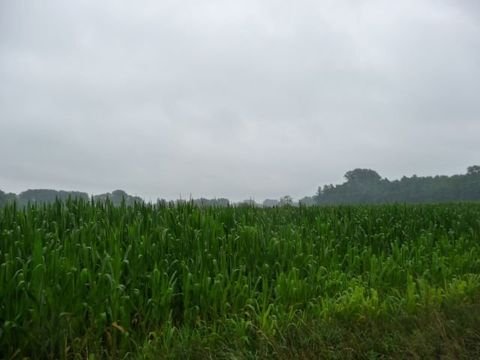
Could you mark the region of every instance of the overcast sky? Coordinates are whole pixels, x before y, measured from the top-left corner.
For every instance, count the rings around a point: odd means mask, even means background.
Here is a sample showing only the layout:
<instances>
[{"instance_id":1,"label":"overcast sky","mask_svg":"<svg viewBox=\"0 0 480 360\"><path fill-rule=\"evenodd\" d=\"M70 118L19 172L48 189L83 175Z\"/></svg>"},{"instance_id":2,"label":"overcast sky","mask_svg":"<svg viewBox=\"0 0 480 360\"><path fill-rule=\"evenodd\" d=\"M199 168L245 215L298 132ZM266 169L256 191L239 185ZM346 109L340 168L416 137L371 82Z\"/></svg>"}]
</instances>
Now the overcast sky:
<instances>
[{"instance_id":1,"label":"overcast sky","mask_svg":"<svg viewBox=\"0 0 480 360\"><path fill-rule=\"evenodd\" d=\"M313 194L319 185L342 182L343 173L357 167L375 168L383 177L464 173L467 166L480 163L480 0L463 0L355 0L305 1L261 0L63 1L0 0L0 190L17 192L30 188L74 189L93 193L122 189L149 199L187 197L227 197L233 200L275 198L288 194L296 198Z\"/></svg>"}]
</instances>

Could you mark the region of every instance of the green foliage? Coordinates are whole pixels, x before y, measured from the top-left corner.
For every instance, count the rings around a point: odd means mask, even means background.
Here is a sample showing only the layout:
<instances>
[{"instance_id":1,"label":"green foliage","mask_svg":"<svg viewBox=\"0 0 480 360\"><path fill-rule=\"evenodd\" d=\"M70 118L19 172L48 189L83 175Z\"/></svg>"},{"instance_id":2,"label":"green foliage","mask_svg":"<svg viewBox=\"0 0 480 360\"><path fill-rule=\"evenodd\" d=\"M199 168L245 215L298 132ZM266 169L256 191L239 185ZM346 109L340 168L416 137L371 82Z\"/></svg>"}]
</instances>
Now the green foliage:
<instances>
[{"instance_id":1,"label":"green foliage","mask_svg":"<svg viewBox=\"0 0 480 360\"><path fill-rule=\"evenodd\" d=\"M327 185L319 189L315 198L317 204L346 204L369 203L393 203L397 202L418 203L426 203L460 201L480 201L480 166L472 166L467 169L467 174L463 175L427 177L404 177L400 180L391 181L382 178L375 171L367 169L356 169L345 173L346 182L339 185Z\"/></svg>"},{"instance_id":2,"label":"green foliage","mask_svg":"<svg viewBox=\"0 0 480 360\"><path fill-rule=\"evenodd\" d=\"M19 205L23 206L29 203L37 203L42 204L55 202L56 200L65 201L70 198L82 199L86 201L90 200L88 194L81 192L71 191L61 191L45 189L36 189L34 190L28 190L23 192L18 195L16 200L18 201Z\"/></svg>"},{"instance_id":3,"label":"green foliage","mask_svg":"<svg viewBox=\"0 0 480 360\"><path fill-rule=\"evenodd\" d=\"M472 166L471 166L467 168L467 174L470 175L476 175L480 174L480 166L476 165Z\"/></svg>"},{"instance_id":4,"label":"green foliage","mask_svg":"<svg viewBox=\"0 0 480 360\"><path fill-rule=\"evenodd\" d=\"M265 209L251 206L231 207L197 207L193 203L152 205L140 203L114 205L108 200L98 203L76 200L20 208L8 203L0 212L0 352L4 358L180 358L311 358L324 357L341 358L390 356L407 349L415 358L480 354L475 319L480 320L480 204L313 207L280 207ZM435 346L457 340L451 349ZM424 329L440 336L426 336Z\"/></svg>"},{"instance_id":5,"label":"green foliage","mask_svg":"<svg viewBox=\"0 0 480 360\"><path fill-rule=\"evenodd\" d=\"M1 207L8 203L17 202L18 206L24 207L30 204L51 204L58 200L64 202L70 199L79 199L87 202L91 199L87 193L75 191L68 191L45 189L31 189L20 193L18 196L12 193L5 194L4 192L0 190L0 207ZM107 193L93 196L93 200L96 202L104 202L109 201L116 206L120 206L124 202L125 204L130 206L137 202L140 203L144 201L139 197L128 195L124 190L116 190L111 193Z\"/></svg>"},{"instance_id":6,"label":"green foliage","mask_svg":"<svg viewBox=\"0 0 480 360\"><path fill-rule=\"evenodd\" d=\"M136 203L141 203L144 201L140 197L128 195L125 191L121 190L116 190L111 193L107 193L93 196L93 200L96 202L104 202L109 201L115 206L119 206L123 203L128 206L132 206Z\"/></svg>"},{"instance_id":7,"label":"green foliage","mask_svg":"<svg viewBox=\"0 0 480 360\"><path fill-rule=\"evenodd\" d=\"M200 207L218 207L218 206L222 207L226 207L230 205L230 204L229 200L225 198L213 199L199 198L201 199L196 199L192 200L194 204Z\"/></svg>"},{"instance_id":8,"label":"green foliage","mask_svg":"<svg viewBox=\"0 0 480 360\"><path fill-rule=\"evenodd\" d=\"M344 176L347 181L353 183L359 183L359 184L363 183L368 184L377 182L381 180L381 178L379 174L373 170L369 169L360 169L358 168L351 171L348 171Z\"/></svg>"}]
</instances>

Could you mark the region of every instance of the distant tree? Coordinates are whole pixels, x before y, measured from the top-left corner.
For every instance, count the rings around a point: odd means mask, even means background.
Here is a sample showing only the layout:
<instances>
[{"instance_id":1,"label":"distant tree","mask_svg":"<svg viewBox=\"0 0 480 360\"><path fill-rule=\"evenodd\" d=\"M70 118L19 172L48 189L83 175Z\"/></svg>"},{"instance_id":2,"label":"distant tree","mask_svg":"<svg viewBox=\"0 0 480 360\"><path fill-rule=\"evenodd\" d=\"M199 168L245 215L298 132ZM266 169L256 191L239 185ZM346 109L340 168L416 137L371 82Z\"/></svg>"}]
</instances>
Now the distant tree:
<instances>
[{"instance_id":1,"label":"distant tree","mask_svg":"<svg viewBox=\"0 0 480 360\"><path fill-rule=\"evenodd\" d=\"M5 196L6 203L12 203L16 201L17 201L17 195L13 193L6 193Z\"/></svg>"},{"instance_id":2,"label":"distant tree","mask_svg":"<svg viewBox=\"0 0 480 360\"><path fill-rule=\"evenodd\" d=\"M122 190L115 190L111 193L106 193L93 196L94 201L104 202L108 200L111 201L114 206L120 206L123 202L128 206L134 205L136 203L140 203L144 200L137 196L132 196L128 194Z\"/></svg>"},{"instance_id":3,"label":"distant tree","mask_svg":"<svg viewBox=\"0 0 480 360\"><path fill-rule=\"evenodd\" d=\"M265 199L262 204L263 207L274 207L279 205L279 200L271 199Z\"/></svg>"},{"instance_id":4,"label":"distant tree","mask_svg":"<svg viewBox=\"0 0 480 360\"><path fill-rule=\"evenodd\" d=\"M221 207L228 207L230 205L230 201L226 198L219 198L215 200L215 205Z\"/></svg>"},{"instance_id":5,"label":"distant tree","mask_svg":"<svg viewBox=\"0 0 480 360\"><path fill-rule=\"evenodd\" d=\"M413 175L409 177L403 176L400 180L390 181L386 179L382 179L378 173L369 169L356 169L345 173L346 182L337 186L327 185L317 191L316 200L317 204L344 204L367 203L408 202L414 203L429 202L468 201L480 201L480 166L472 166L467 169L467 175L424 177Z\"/></svg>"},{"instance_id":6,"label":"distant tree","mask_svg":"<svg viewBox=\"0 0 480 360\"><path fill-rule=\"evenodd\" d=\"M87 201L89 198L87 193L80 192L74 191L60 191L48 189L30 189L21 193L17 196L17 200L20 205L25 205L29 203L37 203L42 204L55 202L56 200L65 201L70 198L73 199L81 199Z\"/></svg>"},{"instance_id":7,"label":"distant tree","mask_svg":"<svg viewBox=\"0 0 480 360\"><path fill-rule=\"evenodd\" d=\"M472 166L471 166L467 168L467 174L470 175L476 175L480 174L480 166L476 165Z\"/></svg>"},{"instance_id":8,"label":"distant tree","mask_svg":"<svg viewBox=\"0 0 480 360\"><path fill-rule=\"evenodd\" d=\"M225 198L213 199L199 198L201 199L193 199L193 203L198 206L201 207L228 207L229 205L229 200Z\"/></svg>"},{"instance_id":9,"label":"distant tree","mask_svg":"<svg viewBox=\"0 0 480 360\"><path fill-rule=\"evenodd\" d=\"M379 174L375 171L370 169L360 169L358 168L347 172L344 176L348 183L368 183L377 182L381 180L381 178Z\"/></svg>"},{"instance_id":10,"label":"distant tree","mask_svg":"<svg viewBox=\"0 0 480 360\"><path fill-rule=\"evenodd\" d=\"M254 199L247 199L249 200L245 200L238 203L237 205L243 207L243 206L250 207L257 207L258 205L255 201Z\"/></svg>"},{"instance_id":11,"label":"distant tree","mask_svg":"<svg viewBox=\"0 0 480 360\"><path fill-rule=\"evenodd\" d=\"M128 196L128 194L123 190L118 189L113 191L112 192L112 196L119 198L124 198Z\"/></svg>"},{"instance_id":12,"label":"distant tree","mask_svg":"<svg viewBox=\"0 0 480 360\"><path fill-rule=\"evenodd\" d=\"M158 207L159 206L164 207L168 206L168 202L167 200L162 198L158 198L156 203Z\"/></svg>"},{"instance_id":13,"label":"distant tree","mask_svg":"<svg viewBox=\"0 0 480 360\"><path fill-rule=\"evenodd\" d=\"M316 204L316 196L309 197L308 196L301 198L299 201L299 205L310 206L312 206Z\"/></svg>"},{"instance_id":14,"label":"distant tree","mask_svg":"<svg viewBox=\"0 0 480 360\"><path fill-rule=\"evenodd\" d=\"M291 196L287 195L281 198L279 202L279 205L284 206L289 205L293 205L293 200Z\"/></svg>"}]
</instances>

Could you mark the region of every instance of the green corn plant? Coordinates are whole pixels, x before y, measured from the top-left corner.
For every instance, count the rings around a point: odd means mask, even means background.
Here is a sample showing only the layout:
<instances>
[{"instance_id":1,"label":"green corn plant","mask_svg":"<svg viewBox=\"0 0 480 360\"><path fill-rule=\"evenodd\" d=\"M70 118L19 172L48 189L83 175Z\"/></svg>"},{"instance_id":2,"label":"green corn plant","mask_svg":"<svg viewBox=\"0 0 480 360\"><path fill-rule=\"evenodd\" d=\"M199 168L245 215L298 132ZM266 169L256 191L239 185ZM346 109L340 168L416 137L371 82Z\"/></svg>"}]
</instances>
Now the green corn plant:
<instances>
[{"instance_id":1,"label":"green corn plant","mask_svg":"<svg viewBox=\"0 0 480 360\"><path fill-rule=\"evenodd\" d=\"M377 318L398 319L401 313L415 316L430 311L442 311L463 304L469 306L477 301L480 291L480 204L404 205L314 207L281 207L269 209L241 207L198 208L193 203L160 205L140 204L115 206L109 202L68 201L21 207L14 203L0 209L0 352L4 357L75 358L117 358L141 356L141 351L152 351L152 346L184 356L192 353L178 350L187 344L209 340L223 350L227 344L246 347L254 353L263 341L267 342L266 348L280 351L274 341L287 341L287 334L297 331L307 331L314 338L315 330L305 328L308 324L335 321L355 323Z\"/></svg>"}]
</instances>

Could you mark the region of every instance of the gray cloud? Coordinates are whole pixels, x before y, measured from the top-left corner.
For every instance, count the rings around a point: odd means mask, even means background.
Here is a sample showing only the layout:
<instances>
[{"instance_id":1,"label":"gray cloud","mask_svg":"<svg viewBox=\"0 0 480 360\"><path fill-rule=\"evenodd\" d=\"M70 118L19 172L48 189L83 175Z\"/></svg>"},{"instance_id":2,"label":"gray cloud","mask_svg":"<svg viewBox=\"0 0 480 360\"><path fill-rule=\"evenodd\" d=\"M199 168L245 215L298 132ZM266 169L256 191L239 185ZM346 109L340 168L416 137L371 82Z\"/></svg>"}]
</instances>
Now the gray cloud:
<instances>
[{"instance_id":1,"label":"gray cloud","mask_svg":"<svg viewBox=\"0 0 480 360\"><path fill-rule=\"evenodd\" d=\"M51 1L33 2L8 0L0 2L0 188L11 192L39 186L97 192L121 188L147 198L189 196L226 196L234 199L275 197L290 194L296 197L314 193L317 185L340 181L344 172L355 167L371 167L385 176L462 173L467 166L479 162L480 145L480 8L475 0L412 0L397 2L375 0L283 1L149 1L129 2L84 0L76 2Z\"/></svg>"}]
</instances>

